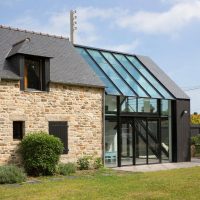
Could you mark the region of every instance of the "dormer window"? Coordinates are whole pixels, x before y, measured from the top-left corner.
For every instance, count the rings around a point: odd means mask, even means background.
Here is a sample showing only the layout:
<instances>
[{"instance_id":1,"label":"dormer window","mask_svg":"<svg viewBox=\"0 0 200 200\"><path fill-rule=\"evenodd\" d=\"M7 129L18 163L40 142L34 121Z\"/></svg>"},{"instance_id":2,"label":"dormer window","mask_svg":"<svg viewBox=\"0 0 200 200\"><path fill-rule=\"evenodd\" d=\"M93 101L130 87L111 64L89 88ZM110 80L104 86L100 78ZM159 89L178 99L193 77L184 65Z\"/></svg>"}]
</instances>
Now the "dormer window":
<instances>
[{"instance_id":1,"label":"dormer window","mask_svg":"<svg viewBox=\"0 0 200 200\"><path fill-rule=\"evenodd\" d=\"M27 90L42 90L44 82L44 72L45 74L44 65L44 59L31 57L25 57L25 61L24 76L24 89Z\"/></svg>"},{"instance_id":2,"label":"dormer window","mask_svg":"<svg viewBox=\"0 0 200 200\"><path fill-rule=\"evenodd\" d=\"M49 87L50 75L50 59L54 57L48 54L48 52L45 48L41 48L36 45L34 41L29 38L26 38L14 44L13 45L10 51L7 56L7 61L12 67L13 72L20 76L20 90L23 91L48 91Z\"/></svg>"}]
</instances>

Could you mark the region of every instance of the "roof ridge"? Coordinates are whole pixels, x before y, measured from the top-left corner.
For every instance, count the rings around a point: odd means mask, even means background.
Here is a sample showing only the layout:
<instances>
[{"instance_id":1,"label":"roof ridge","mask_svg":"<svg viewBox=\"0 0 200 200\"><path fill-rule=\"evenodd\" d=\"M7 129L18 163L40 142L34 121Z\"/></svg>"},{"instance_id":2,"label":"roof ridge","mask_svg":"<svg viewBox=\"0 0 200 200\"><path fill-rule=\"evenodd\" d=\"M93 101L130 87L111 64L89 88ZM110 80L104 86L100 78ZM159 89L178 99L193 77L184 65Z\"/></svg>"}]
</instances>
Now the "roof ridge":
<instances>
[{"instance_id":1,"label":"roof ridge","mask_svg":"<svg viewBox=\"0 0 200 200\"><path fill-rule=\"evenodd\" d=\"M22 32L34 34L39 35L45 36L52 37L60 39L64 39L69 40L69 38L61 36L53 35L46 33L32 31L28 31L30 30L16 28L9 26L0 25L0 28L12 30Z\"/></svg>"}]
</instances>

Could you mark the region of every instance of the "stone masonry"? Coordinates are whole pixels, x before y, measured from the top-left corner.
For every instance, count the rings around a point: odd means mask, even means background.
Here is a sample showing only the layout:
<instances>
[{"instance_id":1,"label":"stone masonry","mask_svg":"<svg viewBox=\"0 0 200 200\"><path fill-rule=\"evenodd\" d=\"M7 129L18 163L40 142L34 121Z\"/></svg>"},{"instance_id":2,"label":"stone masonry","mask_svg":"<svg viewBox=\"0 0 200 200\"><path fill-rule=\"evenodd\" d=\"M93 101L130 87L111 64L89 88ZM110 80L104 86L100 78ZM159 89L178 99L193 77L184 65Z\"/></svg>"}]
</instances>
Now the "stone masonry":
<instances>
[{"instance_id":1,"label":"stone masonry","mask_svg":"<svg viewBox=\"0 0 200 200\"><path fill-rule=\"evenodd\" d=\"M2 81L0 84L0 164L17 161L16 151L20 141L13 140L13 121L25 121L25 134L32 131L44 131L48 132L48 121L68 121L69 128L68 129L68 141L69 153L61 155L61 161L66 162L75 162L80 157L84 155L92 155L102 157L103 121L102 107L104 89L80 86L69 86L69 85L50 83L50 92L32 92L20 91L19 82L15 81Z\"/></svg>"}]
</instances>

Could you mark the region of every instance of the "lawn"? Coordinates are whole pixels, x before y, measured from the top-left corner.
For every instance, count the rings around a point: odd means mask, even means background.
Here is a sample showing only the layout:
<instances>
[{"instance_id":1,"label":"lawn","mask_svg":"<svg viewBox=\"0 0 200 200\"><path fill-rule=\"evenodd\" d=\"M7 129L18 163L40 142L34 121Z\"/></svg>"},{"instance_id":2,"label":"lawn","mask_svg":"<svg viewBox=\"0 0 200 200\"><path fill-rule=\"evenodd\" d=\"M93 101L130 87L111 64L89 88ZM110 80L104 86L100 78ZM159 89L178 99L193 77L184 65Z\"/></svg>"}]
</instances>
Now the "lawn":
<instances>
[{"instance_id":1,"label":"lawn","mask_svg":"<svg viewBox=\"0 0 200 200\"><path fill-rule=\"evenodd\" d=\"M98 171L93 171L77 172L74 176L62 177L63 176L55 177L39 178L39 183L26 183L19 185L0 185L0 199L27 200L40 200L73 199L77 200L81 199L90 200L105 200L120 199L125 200L134 199L178 199L182 200L191 199L200 199L200 167L195 167L193 168L181 169L157 172L137 173L118 172L111 170L102 169Z\"/></svg>"}]
</instances>

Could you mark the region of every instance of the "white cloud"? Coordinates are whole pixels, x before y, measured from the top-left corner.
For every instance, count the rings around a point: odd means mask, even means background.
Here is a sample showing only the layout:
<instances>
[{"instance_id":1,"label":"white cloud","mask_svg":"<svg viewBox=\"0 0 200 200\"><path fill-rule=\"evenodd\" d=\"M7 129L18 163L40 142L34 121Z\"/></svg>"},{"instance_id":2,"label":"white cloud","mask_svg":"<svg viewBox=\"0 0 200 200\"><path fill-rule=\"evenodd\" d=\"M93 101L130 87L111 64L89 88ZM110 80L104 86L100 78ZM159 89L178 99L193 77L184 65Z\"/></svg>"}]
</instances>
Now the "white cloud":
<instances>
[{"instance_id":1,"label":"white cloud","mask_svg":"<svg viewBox=\"0 0 200 200\"><path fill-rule=\"evenodd\" d=\"M75 10L77 10L77 16L78 30L76 31L75 38L76 43L80 43L83 44L92 45L99 41L102 37L99 31L101 29L98 25L94 23L94 20L99 20L107 23L107 25L112 24L113 24L113 20L110 19L116 19L117 15L121 12L123 12L121 9L117 8L107 9L103 9L91 7L79 7ZM28 29L40 32L47 32L51 34L62 35L66 37L70 36L69 35L69 12L68 10L64 10L60 12L51 13L48 19L45 23L46 24L41 24L41 22L34 16L33 18L31 13L27 13L25 19L24 17L20 18L17 19L12 22L11 21L11 25L16 27Z\"/></svg>"},{"instance_id":2,"label":"white cloud","mask_svg":"<svg viewBox=\"0 0 200 200\"><path fill-rule=\"evenodd\" d=\"M119 52L135 53L133 52L140 44L140 43L139 39L135 39L137 40L132 41L134 42L122 44L109 46L108 46L103 47L110 50L121 51Z\"/></svg>"},{"instance_id":3,"label":"white cloud","mask_svg":"<svg viewBox=\"0 0 200 200\"><path fill-rule=\"evenodd\" d=\"M132 15L130 14L125 17L121 18L117 21L116 22L120 27L128 29L133 31L137 31L146 33L151 34L168 34L173 35L180 31L183 27L190 23L191 21L196 19L200 20L200 1L198 0L194 0L196 1L190 0L192 1L189 1L177 3L171 7L168 11L162 12L153 12L141 11L136 13Z\"/></svg>"},{"instance_id":4,"label":"white cloud","mask_svg":"<svg viewBox=\"0 0 200 200\"><path fill-rule=\"evenodd\" d=\"M142 32L146 34L167 34L174 38L178 37L181 30L188 24L194 20L200 20L200 0L162 0L162 2L173 2L173 5L170 6L169 10L161 12L157 12L139 11L132 14L129 10L125 10L121 8L108 8L82 7L77 7L77 13L78 31L76 32L75 39L76 43L79 43L89 45L97 45L104 40L102 34L105 31L110 31L114 33L116 31L123 30L135 32ZM25 13L25 17L19 18L12 22L11 21L11 25L21 28L24 28L36 31L42 32L46 32L51 34L62 35L68 38L69 34L69 10L64 10L54 13L48 14L45 24L42 24L40 20L32 13ZM119 44L114 47L109 45L117 50L126 51L133 51L139 44L138 40L125 44ZM105 24L103 28L99 27L101 23ZM22 0L8 0L12 2Z\"/></svg>"},{"instance_id":5,"label":"white cloud","mask_svg":"<svg viewBox=\"0 0 200 200\"><path fill-rule=\"evenodd\" d=\"M197 1L195 0L161 0L162 3L172 4L181 3L188 2L189 3Z\"/></svg>"}]
</instances>

